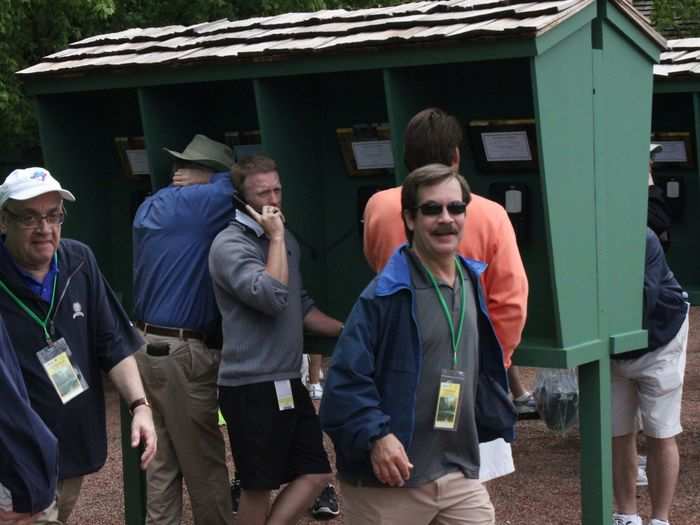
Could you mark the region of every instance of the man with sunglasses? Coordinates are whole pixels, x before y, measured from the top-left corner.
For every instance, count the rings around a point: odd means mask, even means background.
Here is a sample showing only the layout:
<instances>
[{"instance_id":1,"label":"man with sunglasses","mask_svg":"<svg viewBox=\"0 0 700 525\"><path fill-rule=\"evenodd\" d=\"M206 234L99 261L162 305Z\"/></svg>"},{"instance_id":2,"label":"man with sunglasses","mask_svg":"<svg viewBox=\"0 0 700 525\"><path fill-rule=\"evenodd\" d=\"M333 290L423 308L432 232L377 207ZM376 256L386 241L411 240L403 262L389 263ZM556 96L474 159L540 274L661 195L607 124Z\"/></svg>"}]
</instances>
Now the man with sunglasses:
<instances>
[{"instance_id":1,"label":"man with sunglasses","mask_svg":"<svg viewBox=\"0 0 700 525\"><path fill-rule=\"evenodd\" d=\"M335 443L338 473L347 510L346 519L349 525L384 523L493 525L494 511L487 490L479 480L479 441L501 438L511 442L516 413L507 396L508 385L500 346L492 327L479 283L485 264L457 255L471 195L465 179L447 165L431 164L413 171L404 181L401 194L402 216L408 244L400 247L356 302L336 346L321 406L321 425Z\"/></svg>"},{"instance_id":2,"label":"man with sunglasses","mask_svg":"<svg viewBox=\"0 0 700 525\"><path fill-rule=\"evenodd\" d=\"M159 190L140 205L133 221L134 275L134 314L148 344L136 357L153 409L159 444L158 452L147 472L147 525L168 525L181 523L183 482L187 484L195 522L213 525L230 525L233 520L231 497L229 493L224 440L219 428L216 378L220 359L220 315L215 301L207 260L212 241L233 217L232 198L234 191L230 176L234 152L226 145L197 133L182 152L163 148L172 160L173 184Z\"/></svg>"},{"instance_id":3,"label":"man with sunglasses","mask_svg":"<svg viewBox=\"0 0 700 525\"><path fill-rule=\"evenodd\" d=\"M59 461L57 507L38 519L40 523L67 520L78 498L83 476L99 470L105 462L107 450L104 396L102 373L108 375L132 411L131 446L145 445L140 462L145 469L156 452L156 438L151 413L133 355L143 343L103 276L90 249L78 241L61 238L61 227L65 218L64 200L75 201L73 194L65 189L43 167L13 170L0 187L0 225L4 236L0 245L0 313L4 318L21 367L32 406L59 441Z\"/></svg>"},{"instance_id":4,"label":"man with sunglasses","mask_svg":"<svg viewBox=\"0 0 700 525\"><path fill-rule=\"evenodd\" d=\"M497 203L473 193L469 213L465 222L465 233L459 245L459 253L466 257L485 262L487 266L482 278L486 300L495 331L502 347L505 366L509 368L509 381L516 409L522 416L536 416L534 398L520 382L517 367L510 366L512 353L519 343L526 319L528 290L528 283L512 225L504 208ZM415 114L407 125L404 136L404 162L409 172L431 163L441 163L459 170L463 137L462 129L457 118L438 108L428 108ZM396 187L376 193L367 203L364 214L364 253L369 264L377 273L383 268L392 254L407 239L399 219L401 212L401 187ZM492 443L482 443L482 479L487 480L510 473L514 470L510 447L498 439Z\"/></svg>"}]
</instances>

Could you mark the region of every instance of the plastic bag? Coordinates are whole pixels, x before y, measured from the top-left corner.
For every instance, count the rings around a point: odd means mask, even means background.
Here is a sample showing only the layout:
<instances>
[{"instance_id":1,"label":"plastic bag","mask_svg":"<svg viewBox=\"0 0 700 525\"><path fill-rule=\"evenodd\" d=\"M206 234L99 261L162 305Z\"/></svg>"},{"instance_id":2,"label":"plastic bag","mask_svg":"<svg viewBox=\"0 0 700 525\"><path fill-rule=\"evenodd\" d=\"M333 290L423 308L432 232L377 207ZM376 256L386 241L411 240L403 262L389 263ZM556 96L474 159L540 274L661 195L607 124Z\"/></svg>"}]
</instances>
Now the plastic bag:
<instances>
[{"instance_id":1,"label":"plastic bag","mask_svg":"<svg viewBox=\"0 0 700 525\"><path fill-rule=\"evenodd\" d=\"M550 369L544 368L538 370L534 395L540 416L550 430L561 433L565 433L578 421L578 409L579 399L576 369Z\"/></svg>"}]
</instances>

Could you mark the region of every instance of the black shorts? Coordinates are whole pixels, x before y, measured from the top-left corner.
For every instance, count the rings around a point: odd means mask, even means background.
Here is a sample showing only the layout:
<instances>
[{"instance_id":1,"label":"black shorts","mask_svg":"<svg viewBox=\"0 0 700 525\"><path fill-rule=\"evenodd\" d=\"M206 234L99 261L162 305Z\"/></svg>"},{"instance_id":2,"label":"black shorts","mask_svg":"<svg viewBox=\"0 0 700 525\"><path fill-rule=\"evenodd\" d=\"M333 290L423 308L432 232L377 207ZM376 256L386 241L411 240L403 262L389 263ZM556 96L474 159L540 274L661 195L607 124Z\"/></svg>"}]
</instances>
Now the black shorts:
<instances>
[{"instance_id":1,"label":"black shorts","mask_svg":"<svg viewBox=\"0 0 700 525\"><path fill-rule=\"evenodd\" d=\"M246 490L274 490L302 475L331 473L331 468L324 448L320 423L308 393L300 379L292 379L291 383L295 409L279 411L274 382L265 382L233 387L219 386L219 404L226 421L236 470L241 480L241 487Z\"/></svg>"}]
</instances>

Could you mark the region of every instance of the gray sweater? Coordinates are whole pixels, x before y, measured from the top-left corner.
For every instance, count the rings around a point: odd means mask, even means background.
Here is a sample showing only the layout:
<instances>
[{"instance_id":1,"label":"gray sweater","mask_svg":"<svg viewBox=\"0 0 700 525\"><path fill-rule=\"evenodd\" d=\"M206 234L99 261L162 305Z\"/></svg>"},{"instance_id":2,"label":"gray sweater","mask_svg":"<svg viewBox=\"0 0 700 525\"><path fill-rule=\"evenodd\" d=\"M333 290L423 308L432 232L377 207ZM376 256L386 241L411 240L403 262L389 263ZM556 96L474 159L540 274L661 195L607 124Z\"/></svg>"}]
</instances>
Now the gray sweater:
<instances>
[{"instance_id":1,"label":"gray sweater","mask_svg":"<svg viewBox=\"0 0 700 525\"><path fill-rule=\"evenodd\" d=\"M235 386L300 377L300 371L303 347L303 319L314 303L302 287L299 246L289 231L284 232L288 258L288 285L284 285L265 272L269 242L261 227L247 215L237 212L236 219L214 239L209 256L209 269L213 283L215 296L222 316L223 328L223 348L217 384L224 386Z\"/></svg>"}]
</instances>

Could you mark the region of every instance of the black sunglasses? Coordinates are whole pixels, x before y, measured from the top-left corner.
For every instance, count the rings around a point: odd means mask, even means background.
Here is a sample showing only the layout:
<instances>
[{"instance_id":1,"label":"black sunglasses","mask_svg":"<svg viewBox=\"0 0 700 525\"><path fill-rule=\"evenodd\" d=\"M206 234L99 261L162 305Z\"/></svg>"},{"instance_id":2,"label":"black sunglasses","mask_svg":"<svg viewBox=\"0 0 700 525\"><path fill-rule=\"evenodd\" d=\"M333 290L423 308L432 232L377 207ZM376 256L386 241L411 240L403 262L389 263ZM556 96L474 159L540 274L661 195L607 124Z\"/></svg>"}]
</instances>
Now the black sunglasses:
<instances>
[{"instance_id":1,"label":"black sunglasses","mask_svg":"<svg viewBox=\"0 0 700 525\"><path fill-rule=\"evenodd\" d=\"M459 201L453 201L443 206L442 204L435 202L429 202L416 206L416 209L419 209L424 216L436 216L440 215L445 207L450 215L460 215L465 213L467 205L465 202Z\"/></svg>"}]
</instances>

